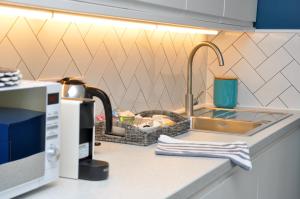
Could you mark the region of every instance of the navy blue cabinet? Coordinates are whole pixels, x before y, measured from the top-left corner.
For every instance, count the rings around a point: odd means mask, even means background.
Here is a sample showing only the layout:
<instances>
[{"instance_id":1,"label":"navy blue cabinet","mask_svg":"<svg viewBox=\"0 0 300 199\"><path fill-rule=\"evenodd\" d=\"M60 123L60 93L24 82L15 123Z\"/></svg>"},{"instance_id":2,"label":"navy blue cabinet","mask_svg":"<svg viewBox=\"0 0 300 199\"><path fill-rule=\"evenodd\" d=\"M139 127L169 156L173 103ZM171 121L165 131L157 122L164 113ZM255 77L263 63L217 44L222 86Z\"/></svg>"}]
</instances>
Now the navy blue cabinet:
<instances>
[{"instance_id":1,"label":"navy blue cabinet","mask_svg":"<svg viewBox=\"0 0 300 199\"><path fill-rule=\"evenodd\" d=\"M258 3L257 16L256 23L255 25L257 29L300 29L300 0L259 0Z\"/></svg>"}]
</instances>

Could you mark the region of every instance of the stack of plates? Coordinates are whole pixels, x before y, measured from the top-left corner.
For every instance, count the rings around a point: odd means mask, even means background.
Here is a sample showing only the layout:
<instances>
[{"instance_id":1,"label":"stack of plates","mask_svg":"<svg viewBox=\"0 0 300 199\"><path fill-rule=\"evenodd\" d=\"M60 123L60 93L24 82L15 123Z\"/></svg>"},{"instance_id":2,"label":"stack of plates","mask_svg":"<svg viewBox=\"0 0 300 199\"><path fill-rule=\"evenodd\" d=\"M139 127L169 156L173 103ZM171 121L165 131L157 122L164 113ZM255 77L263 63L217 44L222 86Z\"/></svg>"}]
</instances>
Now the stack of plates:
<instances>
[{"instance_id":1,"label":"stack of plates","mask_svg":"<svg viewBox=\"0 0 300 199\"><path fill-rule=\"evenodd\" d=\"M0 67L0 87L4 87L11 86L19 85L21 78L22 80L22 75L19 70L15 70L11 69L3 68Z\"/></svg>"}]
</instances>

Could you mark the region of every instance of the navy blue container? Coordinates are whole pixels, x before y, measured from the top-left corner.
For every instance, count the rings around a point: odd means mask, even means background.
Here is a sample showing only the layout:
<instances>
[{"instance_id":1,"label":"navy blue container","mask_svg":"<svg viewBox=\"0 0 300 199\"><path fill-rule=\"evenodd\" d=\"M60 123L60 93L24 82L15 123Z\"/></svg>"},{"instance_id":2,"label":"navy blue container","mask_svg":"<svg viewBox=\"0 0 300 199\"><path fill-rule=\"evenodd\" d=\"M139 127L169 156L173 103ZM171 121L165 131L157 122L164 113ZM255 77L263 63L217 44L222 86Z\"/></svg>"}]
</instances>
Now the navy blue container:
<instances>
[{"instance_id":1,"label":"navy blue container","mask_svg":"<svg viewBox=\"0 0 300 199\"><path fill-rule=\"evenodd\" d=\"M6 163L8 162L17 160L45 151L45 113L41 112L34 111L22 109L10 108L0 108L0 164Z\"/></svg>"}]
</instances>

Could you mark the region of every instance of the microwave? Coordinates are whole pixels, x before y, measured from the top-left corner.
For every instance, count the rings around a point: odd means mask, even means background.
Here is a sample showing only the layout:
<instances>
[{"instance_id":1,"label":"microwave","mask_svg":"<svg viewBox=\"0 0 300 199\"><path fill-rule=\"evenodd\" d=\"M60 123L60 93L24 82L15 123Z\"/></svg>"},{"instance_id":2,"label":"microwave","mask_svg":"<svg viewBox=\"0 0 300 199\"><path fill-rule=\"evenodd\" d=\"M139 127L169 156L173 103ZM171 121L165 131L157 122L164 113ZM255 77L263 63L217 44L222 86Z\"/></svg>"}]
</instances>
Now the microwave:
<instances>
[{"instance_id":1,"label":"microwave","mask_svg":"<svg viewBox=\"0 0 300 199\"><path fill-rule=\"evenodd\" d=\"M12 87L0 88L0 198L11 198L22 194L57 180L59 176L59 163L60 111L60 93L61 85L53 82L29 81L23 80L20 85Z\"/></svg>"}]
</instances>

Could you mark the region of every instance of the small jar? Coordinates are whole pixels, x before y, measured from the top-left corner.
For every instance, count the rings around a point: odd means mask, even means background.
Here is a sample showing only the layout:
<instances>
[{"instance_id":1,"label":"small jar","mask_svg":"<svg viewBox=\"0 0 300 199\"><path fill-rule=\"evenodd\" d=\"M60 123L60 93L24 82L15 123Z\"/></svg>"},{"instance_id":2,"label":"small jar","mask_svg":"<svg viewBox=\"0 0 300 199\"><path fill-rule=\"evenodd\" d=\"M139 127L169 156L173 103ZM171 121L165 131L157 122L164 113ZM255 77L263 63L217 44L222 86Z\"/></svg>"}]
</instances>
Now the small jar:
<instances>
[{"instance_id":1,"label":"small jar","mask_svg":"<svg viewBox=\"0 0 300 199\"><path fill-rule=\"evenodd\" d=\"M233 77L216 77L214 81L214 98L213 96L214 104L215 106L221 108L234 108L237 104L238 85L238 81L237 78Z\"/></svg>"}]
</instances>

